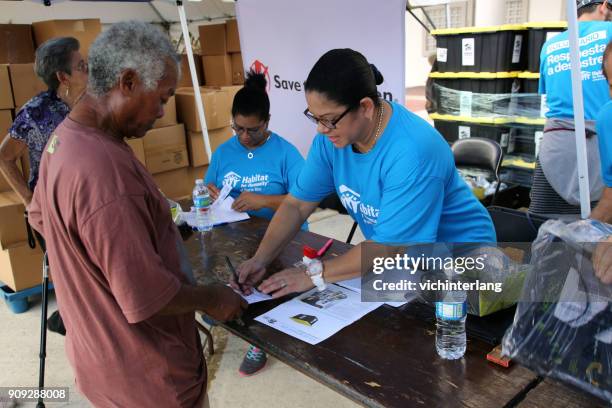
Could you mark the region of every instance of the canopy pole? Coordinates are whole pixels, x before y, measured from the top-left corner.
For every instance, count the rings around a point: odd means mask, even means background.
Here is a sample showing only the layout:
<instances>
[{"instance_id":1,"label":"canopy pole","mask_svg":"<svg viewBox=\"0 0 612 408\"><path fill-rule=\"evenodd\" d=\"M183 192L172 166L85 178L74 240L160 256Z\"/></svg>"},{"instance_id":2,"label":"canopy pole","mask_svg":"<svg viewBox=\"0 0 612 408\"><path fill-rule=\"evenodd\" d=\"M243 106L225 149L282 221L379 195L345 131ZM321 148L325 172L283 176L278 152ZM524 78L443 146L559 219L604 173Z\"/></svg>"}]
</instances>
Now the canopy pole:
<instances>
[{"instance_id":1,"label":"canopy pole","mask_svg":"<svg viewBox=\"0 0 612 408\"><path fill-rule=\"evenodd\" d=\"M587 158L586 141L584 108L582 84L582 75L580 59L579 36L576 0L567 0L567 13L569 25L569 37L572 89L573 99L575 131L577 158L577 166L579 181L579 185L581 209L581 216L583 220L589 217L591 211L590 202L589 179Z\"/></svg>"},{"instance_id":2,"label":"canopy pole","mask_svg":"<svg viewBox=\"0 0 612 408\"><path fill-rule=\"evenodd\" d=\"M200 90L195 65L188 27L184 8L182 0L176 0L185 45L185 49L187 54L189 66L197 109L202 130L202 135L206 152L210 161L212 155L209 137Z\"/></svg>"}]
</instances>

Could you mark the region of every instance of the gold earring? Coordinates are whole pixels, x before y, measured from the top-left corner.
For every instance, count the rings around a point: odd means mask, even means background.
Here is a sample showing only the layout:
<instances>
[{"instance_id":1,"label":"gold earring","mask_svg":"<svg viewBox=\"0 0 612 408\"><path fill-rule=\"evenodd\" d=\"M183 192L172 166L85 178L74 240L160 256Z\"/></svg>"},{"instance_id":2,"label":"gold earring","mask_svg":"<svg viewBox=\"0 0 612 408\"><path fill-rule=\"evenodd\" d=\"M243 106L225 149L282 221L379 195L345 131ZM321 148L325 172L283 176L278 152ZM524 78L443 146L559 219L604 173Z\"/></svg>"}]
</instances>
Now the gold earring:
<instances>
[{"instance_id":1,"label":"gold earring","mask_svg":"<svg viewBox=\"0 0 612 408\"><path fill-rule=\"evenodd\" d=\"M67 88L66 91L65 96L68 97L69 95L69 88Z\"/></svg>"}]
</instances>

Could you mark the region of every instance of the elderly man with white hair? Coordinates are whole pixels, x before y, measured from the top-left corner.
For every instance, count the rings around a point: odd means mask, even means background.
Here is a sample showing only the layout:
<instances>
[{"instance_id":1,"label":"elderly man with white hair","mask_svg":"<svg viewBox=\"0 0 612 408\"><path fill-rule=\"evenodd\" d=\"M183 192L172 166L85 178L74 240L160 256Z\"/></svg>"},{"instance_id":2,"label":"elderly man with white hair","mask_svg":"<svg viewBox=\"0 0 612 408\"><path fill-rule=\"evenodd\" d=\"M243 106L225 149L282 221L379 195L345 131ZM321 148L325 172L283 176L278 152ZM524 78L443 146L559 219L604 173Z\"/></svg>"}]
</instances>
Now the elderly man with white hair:
<instances>
[{"instance_id":1,"label":"elderly man with white hair","mask_svg":"<svg viewBox=\"0 0 612 408\"><path fill-rule=\"evenodd\" d=\"M207 407L206 384L206 367L193 313L198 309L218 320L229 320L238 317L247 304L228 287L219 285L193 286L182 272L177 246L178 232L171 218L168 204L157 188L151 176L135 157L123 139L127 137L143 137L155 120L163 115L164 105L173 94L180 74L174 50L167 36L152 25L138 22L127 22L114 25L98 37L89 52L90 75L87 92L51 137L43 155L37 187L29 209L31 224L45 237L58 301L67 330L66 351L74 371L78 388L95 407Z\"/></svg>"}]
</instances>

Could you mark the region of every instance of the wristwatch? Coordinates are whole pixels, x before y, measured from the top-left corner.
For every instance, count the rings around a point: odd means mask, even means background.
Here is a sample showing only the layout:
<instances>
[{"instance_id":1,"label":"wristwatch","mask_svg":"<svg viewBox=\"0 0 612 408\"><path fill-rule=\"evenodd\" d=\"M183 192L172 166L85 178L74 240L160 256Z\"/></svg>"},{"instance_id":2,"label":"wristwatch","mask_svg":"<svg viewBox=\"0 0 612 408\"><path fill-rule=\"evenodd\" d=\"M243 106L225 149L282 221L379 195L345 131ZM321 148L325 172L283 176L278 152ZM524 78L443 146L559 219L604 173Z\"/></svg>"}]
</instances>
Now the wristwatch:
<instances>
[{"instance_id":1,"label":"wristwatch","mask_svg":"<svg viewBox=\"0 0 612 408\"><path fill-rule=\"evenodd\" d=\"M326 289L327 285L323 277L323 263L318 259L312 259L307 266L306 273L309 277L315 286L317 287L318 291L322 291Z\"/></svg>"}]
</instances>

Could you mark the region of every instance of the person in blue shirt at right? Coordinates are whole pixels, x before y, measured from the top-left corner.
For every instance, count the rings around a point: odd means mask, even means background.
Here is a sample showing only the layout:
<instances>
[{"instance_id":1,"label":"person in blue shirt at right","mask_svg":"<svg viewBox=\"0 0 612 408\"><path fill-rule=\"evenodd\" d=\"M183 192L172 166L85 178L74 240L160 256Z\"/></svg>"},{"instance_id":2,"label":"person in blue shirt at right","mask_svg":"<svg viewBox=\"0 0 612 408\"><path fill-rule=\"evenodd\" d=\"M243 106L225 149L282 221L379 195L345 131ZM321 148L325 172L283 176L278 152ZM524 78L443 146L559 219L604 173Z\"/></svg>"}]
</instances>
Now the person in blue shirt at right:
<instances>
[{"instance_id":1,"label":"person in blue shirt at right","mask_svg":"<svg viewBox=\"0 0 612 408\"><path fill-rule=\"evenodd\" d=\"M580 218L580 196L579 192L573 103L571 81L570 51L567 30L549 39L542 47L541 54L539 93L544 95L547 107L546 121L534 172L529 213L571 221ZM601 69L605 47L612 38L612 3L608 0L577 0L580 44L580 58L584 106L584 118L586 122L586 140L589 168L590 200L594 205L600 198L603 188L599 166L598 138L595 129L595 120L599 111L610 99L607 83Z\"/></svg>"},{"instance_id":2,"label":"person in blue shirt at right","mask_svg":"<svg viewBox=\"0 0 612 408\"><path fill-rule=\"evenodd\" d=\"M380 100L376 86L383 82L383 75L362 54L350 49L334 49L323 55L313 67L305 83L307 105L305 115L316 124L318 133L313 140L306 162L295 184L275 214L255 255L238 267L240 281L246 294L263 279L268 266L299 231L300 226L317 207L319 202L331 193L336 192L350 215L359 225L367 240L386 245L441 242L452 243L464 242L491 243L497 240L490 216L458 174L449 145L433 127L401 105ZM359 276L361 272L361 243L344 254L323 262L321 272L293 268L275 273L260 285L259 289L276 297L308 290L316 285L319 289L325 284ZM232 281L233 288L240 290L236 282Z\"/></svg>"}]
</instances>

